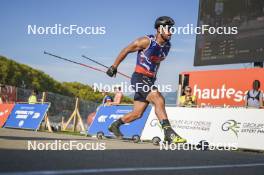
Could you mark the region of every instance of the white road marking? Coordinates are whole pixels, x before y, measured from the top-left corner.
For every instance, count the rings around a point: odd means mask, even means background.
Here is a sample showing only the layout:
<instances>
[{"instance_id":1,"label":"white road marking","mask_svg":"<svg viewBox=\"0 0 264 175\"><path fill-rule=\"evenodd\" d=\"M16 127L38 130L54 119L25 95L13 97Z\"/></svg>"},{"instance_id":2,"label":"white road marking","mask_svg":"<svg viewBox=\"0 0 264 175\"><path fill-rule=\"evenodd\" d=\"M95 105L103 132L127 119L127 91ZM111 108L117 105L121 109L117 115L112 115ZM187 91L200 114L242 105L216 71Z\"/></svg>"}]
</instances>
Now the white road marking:
<instances>
[{"instance_id":1,"label":"white road marking","mask_svg":"<svg viewBox=\"0 0 264 175\"><path fill-rule=\"evenodd\" d=\"M242 164L212 165L192 166L188 166L168 167L141 167L121 168L113 168L93 169L86 169L66 170L61 170L41 171L19 172L9 172L3 173L5 172L0 173L0 175L17 175L15 174L24 175L59 175L64 174L81 174L100 173L112 173L129 172L133 172L152 171L158 171L187 170L207 169L231 168L255 167L260 166L264 166L264 163L250 163L248 164Z\"/></svg>"}]
</instances>

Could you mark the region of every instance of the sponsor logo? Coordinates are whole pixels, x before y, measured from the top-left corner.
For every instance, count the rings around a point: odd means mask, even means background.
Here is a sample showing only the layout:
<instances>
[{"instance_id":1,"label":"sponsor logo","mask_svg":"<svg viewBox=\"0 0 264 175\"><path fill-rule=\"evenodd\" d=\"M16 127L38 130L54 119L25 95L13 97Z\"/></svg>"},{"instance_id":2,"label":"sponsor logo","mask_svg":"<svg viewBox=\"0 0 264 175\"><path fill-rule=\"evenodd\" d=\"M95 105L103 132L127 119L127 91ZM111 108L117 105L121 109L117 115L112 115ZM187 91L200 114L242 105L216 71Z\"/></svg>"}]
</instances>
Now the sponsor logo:
<instances>
[{"instance_id":1,"label":"sponsor logo","mask_svg":"<svg viewBox=\"0 0 264 175\"><path fill-rule=\"evenodd\" d=\"M170 120L171 126L174 128L176 128L190 130L196 130L208 132L209 131L211 126L211 122L207 121L191 120Z\"/></svg>"},{"instance_id":2,"label":"sponsor logo","mask_svg":"<svg viewBox=\"0 0 264 175\"><path fill-rule=\"evenodd\" d=\"M22 120L21 120L18 125L20 127L22 127L24 125L24 121Z\"/></svg>"},{"instance_id":3,"label":"sponsor logo","mask_svg":"<svg viewBox=\"0 0 264 175\"><path fill-rule=\"evenodd\" d=\"M162 127L158 119L152 119L150 123L151 128L152 127L156 127L157 126L161 131L162 129Z\"/></svg>"},{"instance_id":4,"label":"sponsor logo","mask_svg":"<svg viewBox=\"0 0 264 175\"><path fill-rule=\"evenodd\" d=\"M106 120L108 116L106 115L102 115L98 117L98 122L101 123L107 122L106 121Z\"/></svg>"},{"instance_id":5,"label":"sponsor logo","mask_svg":"<svg viewBox=\"0 0 264 175\"><path fill-rule=\"evenodd\" d=\"M118 111L117 109L115 113L121 113L125 114L131 112L133 110L127 109L118 109Z\"/></svg>"},{"instance_id":6,"label":"sponsor logo","mask_svg":"<svg viewBox=\"0 0 264 175\"><path fill-rule=\"evenodd\" d=\"M222 131L228 132L232 132L238 138L240 134L240 133L251 134L264 134L264 123L248 122L244 122L242 123L232 119L229 120L223 123L221 127Z\"/></svg>"},{"instance_id":7,"label":"sponsor logo","mask_svg":"<svg viewBox=\"0 0 264 175\"><path fill-rule=\"evenodd\" d=\"M106 122L107 119L110 119L117 120L123 116L124 115L116 114L111 114L110 116L104 115L99 116L97 120L98 120L99 123L103 123Z\"/></svg>"},{"instance_id":8,"label":"sponsor logo","mask_svg":"<svg viewBox=\"0 0 264 175\"><path fill-rule=\"evenodd\" d=\"M193 89L194 95L198 97L198 99L206 100L207 99L217 100L224 99L229 99L234 101L235 102L241 102L244 98L245 94L246 93L240 90L237 90L233 88L227 88L225 84L224 84L219 88L214 88L216 89L210 88L199 88L197 84L195 84Z\"/></svg>"},{"instance_id":9,"label":"sponsor logo","mask_svg":"<svg viewBox=\"0 0 264 175\"><path fill-rule=\"evenodd\" d=\"M34 113L33 117L31 118L35 118L35 119L40 117L40 113Z\"/></svg>"},{"instance_id":10,"label":"sponsor logo","mask_svg":"<svg viewBox=\"0 0 264 175\"><path fill-rule=\"evenodd\" d=\"M34 111L28 111L18 110L14 113L16 114L16 118L19 119L27 119L29 116L34 114Z\"/></svg>"},{"instance_id":11,"label":"sponsor logo","mask_svg":"<svg viewBox=\"0 0 264 175\"><path fill-rule=\"evenodd\" d=\"M225 122L222 124L222 131L229 131L233 132L236 136L237 138L238 136L238 134L240 126L241 123L238 122L234 120L229 120Z\"/></svg>"},{"instance_id":12,"label":"sponsor logo","mask_svg":"<svg viewBox=\"0 0 264 175\"><path fill-rule=\"evenodd\" d=\"M111 114L109 118L110 119L112 119L117 120L123 116L124 115L115 114Z\"/></svg>"},{"instance_id":13,"label":"sponsor logo","mask_svg":"<svg viewBox=\"0 0 264 175\"><path fill-rule=\"evenodd\" d=\"M0 116L2 116L7 113L9 112L7 108L6 110L2 112L1 110L0 112Z\"/></svg>"}]
</instances>

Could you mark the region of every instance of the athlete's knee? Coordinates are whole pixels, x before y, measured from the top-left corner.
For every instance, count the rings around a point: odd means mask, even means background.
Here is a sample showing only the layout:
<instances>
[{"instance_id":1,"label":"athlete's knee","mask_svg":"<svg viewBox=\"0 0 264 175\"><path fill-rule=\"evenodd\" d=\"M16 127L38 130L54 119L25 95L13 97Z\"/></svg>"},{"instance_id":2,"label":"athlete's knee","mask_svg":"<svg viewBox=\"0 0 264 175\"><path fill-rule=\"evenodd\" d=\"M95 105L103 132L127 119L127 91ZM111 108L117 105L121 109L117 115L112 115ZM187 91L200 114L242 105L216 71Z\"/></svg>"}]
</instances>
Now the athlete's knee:
<instances>
[{"instance_id":1,"label":"athlete's knee","mask_svg":"<svg viewBox=\"0 0 264 175\"><path fill-rule=\"evenodd\" d=\"M156 91L154 92L150 92L152 93L151 96L151 100L154 105L159 104L164 104L165 103L165 99L164 98L161 94L160 92Z\"/></svg>"}]
</instances>

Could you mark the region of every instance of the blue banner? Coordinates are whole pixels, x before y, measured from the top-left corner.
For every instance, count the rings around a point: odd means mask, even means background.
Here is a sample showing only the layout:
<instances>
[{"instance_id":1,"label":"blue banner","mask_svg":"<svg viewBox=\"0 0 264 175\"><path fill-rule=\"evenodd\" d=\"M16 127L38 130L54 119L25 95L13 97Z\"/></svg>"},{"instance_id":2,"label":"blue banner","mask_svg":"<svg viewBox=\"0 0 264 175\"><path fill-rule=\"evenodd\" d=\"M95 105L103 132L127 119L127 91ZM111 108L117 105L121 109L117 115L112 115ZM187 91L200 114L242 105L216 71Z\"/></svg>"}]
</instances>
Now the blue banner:
<instances>
[{"instance_id":1,"label":"blue banner","mask_svg":"<svg viewBox=\"0 0 264 175\"><path fill-rule=\"evenodd\" d=\"M4 127L17 128L28 129L37 130L39 127L41 122L45 116L47 111L48 111L49 105L50 104L16 104L13 109L4 126Z\"/></svg>"},{"instance_id":2,"label":"blue banner","mask_svg":"<svg viewBox=\"0 0 264 175\"><path fill-rule=\"evenodd\" d=\"M99 132L103 132L105 136L113 136L113 134L112 133L108 131L108 127L116 120L133 110L133 106L132 105L128 105L124 106L100 106L93 121L91 125L88 129L87 133L91 135L95 135ZM151 110L151 106L148 106L140 119L133 121L133 122L122 125L121 124L120 130L123 134L125 139L126 138L130 138L135 135L141 136L141 134L143 130L148 117Z\"/></svg>"}]
</instances>

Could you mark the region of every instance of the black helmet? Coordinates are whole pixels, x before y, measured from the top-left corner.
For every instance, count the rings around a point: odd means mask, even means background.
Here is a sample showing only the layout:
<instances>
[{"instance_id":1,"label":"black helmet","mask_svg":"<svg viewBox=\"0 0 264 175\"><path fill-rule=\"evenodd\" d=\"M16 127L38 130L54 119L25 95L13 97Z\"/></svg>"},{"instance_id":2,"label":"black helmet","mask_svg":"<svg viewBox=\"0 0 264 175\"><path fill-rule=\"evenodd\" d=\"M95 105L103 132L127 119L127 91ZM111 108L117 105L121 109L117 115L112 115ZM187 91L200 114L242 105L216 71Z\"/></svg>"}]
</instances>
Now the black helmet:
<instances>
[{"instance_id":1,"label":"black helmet","mask_svg":"<svg viewBox=\"0 0 264 175\"><path fill-rule=\"evenodd\" d=\"M155 22L155 29L159 29L157 28L161 25L164 26L169 25L167 26L171 27L175 24L174 20L170 17L166 16L160 16L162 17L157 18Z\"/></svg>"}]
</instances>

